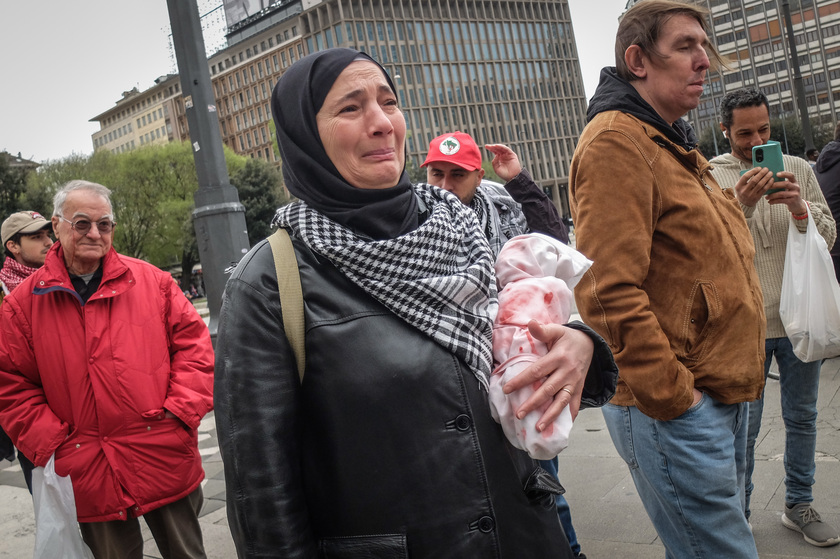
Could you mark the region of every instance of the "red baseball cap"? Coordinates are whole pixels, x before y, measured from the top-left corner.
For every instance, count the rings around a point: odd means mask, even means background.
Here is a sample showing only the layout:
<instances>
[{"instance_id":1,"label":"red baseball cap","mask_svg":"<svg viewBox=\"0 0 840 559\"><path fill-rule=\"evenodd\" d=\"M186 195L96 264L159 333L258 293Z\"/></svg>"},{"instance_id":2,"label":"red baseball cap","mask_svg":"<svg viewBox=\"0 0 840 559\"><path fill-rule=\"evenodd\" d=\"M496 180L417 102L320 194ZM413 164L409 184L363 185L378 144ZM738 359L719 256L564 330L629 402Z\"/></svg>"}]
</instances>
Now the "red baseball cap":
<instances>
[{"instance_id":1,"label":"red baseball cap","mask_svg":"<svg viewBox=\"0 0 840 559\"><path fill-rule=\"evenodd\" d=\"M468 134L458 131L441 135L431 141L427 157L421 168L433 162L449 162L469 171L481 170L482 157L478 147L472 137Z\"/></svg>"}]
</instances>

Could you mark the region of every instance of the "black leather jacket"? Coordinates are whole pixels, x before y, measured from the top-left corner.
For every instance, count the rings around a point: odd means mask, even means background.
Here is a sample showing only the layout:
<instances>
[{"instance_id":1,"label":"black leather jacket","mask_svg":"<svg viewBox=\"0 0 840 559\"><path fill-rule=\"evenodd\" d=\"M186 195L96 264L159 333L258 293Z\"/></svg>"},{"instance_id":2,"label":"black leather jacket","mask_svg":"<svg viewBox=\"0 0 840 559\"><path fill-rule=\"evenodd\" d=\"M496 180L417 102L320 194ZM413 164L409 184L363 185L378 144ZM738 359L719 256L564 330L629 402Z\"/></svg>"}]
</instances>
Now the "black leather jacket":
<instances>
[{"instance_id":1,"label":"black leather jacket","mask_svg":"<svg viewBox=\"0 0 840 559\"><path fill-rule=\"evenodd\" d=\"M332 265L293 237L305 302L306 373L302 385L283 329L273 258L267 241L259 244L240 262L225 289L216 350L215 418L225 467L228 517L239 557L258 558L372 557L385 558L555 558L572 556L554 507L554 494L562 490L553 478L525 454L512 448L490 414L486 395L462 362L379 304Z\"/></svg>"}]
</instances>

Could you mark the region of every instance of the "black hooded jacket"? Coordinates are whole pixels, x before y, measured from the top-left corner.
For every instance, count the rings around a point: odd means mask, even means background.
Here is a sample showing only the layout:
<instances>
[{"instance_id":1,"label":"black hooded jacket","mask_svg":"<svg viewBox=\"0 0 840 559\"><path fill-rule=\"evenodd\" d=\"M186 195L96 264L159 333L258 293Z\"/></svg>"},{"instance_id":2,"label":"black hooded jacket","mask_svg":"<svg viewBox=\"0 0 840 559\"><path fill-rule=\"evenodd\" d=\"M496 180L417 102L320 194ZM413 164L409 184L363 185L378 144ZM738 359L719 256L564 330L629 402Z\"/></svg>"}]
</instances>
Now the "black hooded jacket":
<instances>
[{"instance_id":1,"label":"black hooded jacket","mask_svg":"<svg viewBox=\"0 0 840 559\"><path fill-rule=\"evenodd\" d=\"M595 93L590 101L587 111L587 121L591 121L599 113L615 110L626 113L654 126L664 134L666 138L688 150L695 148L697 143L695 134L691 126L684 119L679 119L670 125L646 102L631 84L619 76L615 67L604 67L601 72L599 83Z\"/></svg>"},{"instance_id":2,"label":"black hooded jacket","mask_svg":"<svg viewBox=\"0 0 840 559\"><path fill-rule=\"evenodd\" d=\"M814 170L822 191L835 221L840 220L840 141L834 141L830 142L823 148L817 161ZM832 255L835 259L840 258L840 243L835 243L831 251Z\"/></svg>"}]
</instances>

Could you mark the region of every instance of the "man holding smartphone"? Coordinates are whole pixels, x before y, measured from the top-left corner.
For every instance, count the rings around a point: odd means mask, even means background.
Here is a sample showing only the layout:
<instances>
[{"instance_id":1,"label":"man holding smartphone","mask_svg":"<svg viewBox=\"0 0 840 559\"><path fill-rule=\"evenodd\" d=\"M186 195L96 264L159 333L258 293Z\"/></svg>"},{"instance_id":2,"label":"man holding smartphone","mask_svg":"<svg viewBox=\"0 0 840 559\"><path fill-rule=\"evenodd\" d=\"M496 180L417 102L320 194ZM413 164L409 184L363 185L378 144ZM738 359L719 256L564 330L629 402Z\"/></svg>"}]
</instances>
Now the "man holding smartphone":
<instances>
[{"instance_id":1,"label":"man holding smartphone","mask_svg":"<svg viewBox=\"0 0 840 559\"><path fill-rule=\"evenodd\" d=\"M821 361L806 363L796 358L779 316L780 296L790 218L794 219L798 231L805 233L809 219L813 219L820 234L831 248L836 236L835 224L811 167L806 160L788 155L782 157L784 169L775 179L772 171L753 159L753 148L767 144L770 138L769 104L765 95L754 89L742 89L725 94L720 107L721 120L720 127L730 144L731 152L712 159L712 174L722 188L732 188L746 218L755 246L755 263L763 293L766 319L765 361L764 368L767 376L774 356L779 367L782 413L786 434L784 459L786 491L783 523L786 527L801 532L808 543L822 547L840 544L839 531L823 522L811 505L815 470L817 400ZM749 518L755 443L760 429L763 405L763 393L761 398L749 404L749 425L747 445L746 499L745 515Z\"/></svg>"}]
</instances>

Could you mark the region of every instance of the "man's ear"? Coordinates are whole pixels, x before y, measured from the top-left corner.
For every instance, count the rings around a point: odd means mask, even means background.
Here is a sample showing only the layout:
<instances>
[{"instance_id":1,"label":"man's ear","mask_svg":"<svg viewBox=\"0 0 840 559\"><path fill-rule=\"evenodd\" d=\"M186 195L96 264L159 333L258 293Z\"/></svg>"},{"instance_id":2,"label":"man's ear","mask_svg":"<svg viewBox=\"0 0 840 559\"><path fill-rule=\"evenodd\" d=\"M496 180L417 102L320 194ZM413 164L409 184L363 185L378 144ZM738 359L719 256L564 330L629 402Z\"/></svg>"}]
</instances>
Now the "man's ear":
<instances>
[{"instance_id":1,"label":"man's ear","mask_svg":"<svg viewBox=\"0 0 840 559\"><path fill-rule=\"evenodd\" d=\"M649 63L649 59L638 45L631 45L625 52L624 59L629 72L641 80L647 77L647 70L645 65Z\"/></svg>"},{"instance_id":2,"label":"man's ear","mask_svg":"<svg viewBox=\"0 0 840 559\"><path fill-rule=\"evenodd\" d=\"M719 126L724 138L728 138L728 132L726 128L723 124L724 123L719 123Z\"/></svg>"},{"instance_id":3,"label":"man's ear","mask_svg":"<svg viewBox=\"0 0 840 559\"><path fill-rule=\"evenodd\" d=\"M17 255L20 251L20 247L14 241L10 239L10 240L6 241L5 246L6 250L7 250L13 254Z\"/></svg>"}]
</instances>

